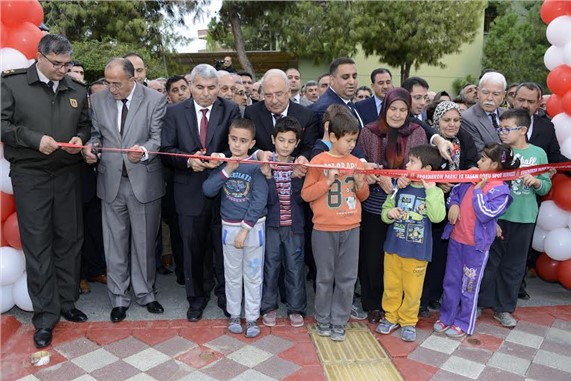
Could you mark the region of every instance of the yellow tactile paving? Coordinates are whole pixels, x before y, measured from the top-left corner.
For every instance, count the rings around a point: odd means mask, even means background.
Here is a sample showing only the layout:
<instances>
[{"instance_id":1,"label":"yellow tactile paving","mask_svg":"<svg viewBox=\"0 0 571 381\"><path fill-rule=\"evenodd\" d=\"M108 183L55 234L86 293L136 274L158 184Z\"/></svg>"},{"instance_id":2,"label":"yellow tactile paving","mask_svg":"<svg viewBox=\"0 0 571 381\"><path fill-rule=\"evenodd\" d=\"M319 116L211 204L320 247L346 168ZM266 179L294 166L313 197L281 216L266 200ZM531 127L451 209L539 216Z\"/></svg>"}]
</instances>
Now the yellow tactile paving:
<instances>
[{"instance_id":1,"label":"yellow tactile paving","mask_svg":"<svg viewBox=\"0 0 571 381\"><path fill-rule=\"evenodd\" d=\"M363 323L348 323L346 340L342 342L333 342L330 338L317 335L314 324L308 326L308 330L326 375L329 381L358 381L362 380L371 381L377 380L382 381L403 381L402 377L388 356L370 331L367 325Z\"/></svg>"}]
</instances>

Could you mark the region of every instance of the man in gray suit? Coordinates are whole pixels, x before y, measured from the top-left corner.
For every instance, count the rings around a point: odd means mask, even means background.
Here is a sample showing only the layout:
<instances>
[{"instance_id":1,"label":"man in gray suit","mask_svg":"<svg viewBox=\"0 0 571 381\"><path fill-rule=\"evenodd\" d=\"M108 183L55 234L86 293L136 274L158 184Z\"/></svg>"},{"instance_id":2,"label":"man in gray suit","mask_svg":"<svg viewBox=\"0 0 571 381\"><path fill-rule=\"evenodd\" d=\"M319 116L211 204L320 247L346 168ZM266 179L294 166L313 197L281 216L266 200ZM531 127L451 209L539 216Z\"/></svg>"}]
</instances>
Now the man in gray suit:
<instances>
[{"instance_id":1,"label":"man in gray suit","mask_svg":"<svg viewBox=\"0 0 571 381\"><path fill-rule=\"evenodd\" d=\"M92 151L92 146L101 146L97 192L102 201L103 228L104 244L108 270L108 292L112 305L111 322L123 321L130 303L129 286L132 286L137 304L145 306L150 313L163 313L163 307L156 301L153 287L156 272L154 246L160 223L161 197L165 194L161 161L154 153L160 149L162 120L166 110L166 99L163 95L136 82L133 64L126 58L112 58L105 67L105 78L107 89L91 97L93 129L90 143L83 151L87 163L95 163L98 158ZM128 154L107 149L129 149Z\"/></svg>"},{"instance_id":2,"label":"man in gray suit","mask_svg":"<svg viewBox=\"0 0 571 381\"><path fill-rule=\"evenodd\" d=\"M497 130L499 126L499 116L503 113L504 109L499 107L504 98L507 84L504 76L497 72L488 72L482 76L479 83L478 102L462 114L461 128L470 134L474 142L479 153L487 143L492 142L501 143L499 137Z\"/></svg>"},{"instance_id":3,"label":"man in gray suit","mask_svg":"<svg viewBox=\"0 0 571 381\"><path fill-rule=\"evenodd\" d=\"M287 77L291 94L290 99L295 103L299 104L303 106L309 106L314 103L301 96L300 92L301 88L301 77L300 73L297 69L293 68L289 68L286 72Z\"/></svg>"}]
</instances>

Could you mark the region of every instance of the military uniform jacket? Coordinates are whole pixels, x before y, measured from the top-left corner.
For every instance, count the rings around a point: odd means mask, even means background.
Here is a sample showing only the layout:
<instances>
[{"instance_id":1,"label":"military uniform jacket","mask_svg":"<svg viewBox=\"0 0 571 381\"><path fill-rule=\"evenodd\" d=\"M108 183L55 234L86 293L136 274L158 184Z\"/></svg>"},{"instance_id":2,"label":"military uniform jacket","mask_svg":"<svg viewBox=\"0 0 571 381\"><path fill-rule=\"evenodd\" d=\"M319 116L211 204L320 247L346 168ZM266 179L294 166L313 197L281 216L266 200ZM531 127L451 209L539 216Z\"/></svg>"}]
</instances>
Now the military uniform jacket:
<instances>
[{"instance_id":1,"label":"military uniform jacket","mask_svg":"<svg viewBox=\"0 0 571 381\"><path fill-rule=\"evenodd\" d=\"M83 143L89 141L91 125L88 108L87 91L85 86L66 76L61 80L56 93L44 83L40 81L35 64L26 69L8 70L2 73L1 90L1 139L4 143L4 153L6 158L11 164L11 170L30 173L41 171L55 174L68 169L79 164L82 158L79 154L73 155L61 150L56 150L52 155L44 155L38 151L41 139L44 135L48 135L58 142L69 142L74 135L80 137Z\"/></svg>"}]
</instances>

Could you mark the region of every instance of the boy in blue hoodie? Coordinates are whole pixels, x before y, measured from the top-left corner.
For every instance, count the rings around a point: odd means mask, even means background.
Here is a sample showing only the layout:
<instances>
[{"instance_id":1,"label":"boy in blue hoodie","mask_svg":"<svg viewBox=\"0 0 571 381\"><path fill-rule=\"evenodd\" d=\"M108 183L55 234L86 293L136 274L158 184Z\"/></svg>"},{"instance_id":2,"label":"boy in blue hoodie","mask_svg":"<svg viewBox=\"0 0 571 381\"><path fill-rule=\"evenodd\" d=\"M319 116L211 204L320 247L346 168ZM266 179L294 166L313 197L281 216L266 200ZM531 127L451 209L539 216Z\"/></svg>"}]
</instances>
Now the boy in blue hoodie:
<instances>
[{"instance_id":1,"label":"boy in blue hoodie","mask_svg":"<svg viewBox=\"0 0 571 381\"><path fill-rule=\"evenodd\" d=\"M268 190L268 184L259 164L240 163L249 159L248 151L255 145L255 128L250 120L236 119L229 128L229 146L234 160L220 166L220 171L213 172L203 184L203 192L208 197L214 197L222 190L221 204L222 236L224 262L225 290L227 302L227 310L230 315L228 327L229 331L237 334L242 332L240 317L242 301L242 283L244 283L246 328L244 332L246 337L252 338L258 336L260 332L257 322L260 312L262 281L265 241L265 221Z\"/></svg>"}]
</instances>

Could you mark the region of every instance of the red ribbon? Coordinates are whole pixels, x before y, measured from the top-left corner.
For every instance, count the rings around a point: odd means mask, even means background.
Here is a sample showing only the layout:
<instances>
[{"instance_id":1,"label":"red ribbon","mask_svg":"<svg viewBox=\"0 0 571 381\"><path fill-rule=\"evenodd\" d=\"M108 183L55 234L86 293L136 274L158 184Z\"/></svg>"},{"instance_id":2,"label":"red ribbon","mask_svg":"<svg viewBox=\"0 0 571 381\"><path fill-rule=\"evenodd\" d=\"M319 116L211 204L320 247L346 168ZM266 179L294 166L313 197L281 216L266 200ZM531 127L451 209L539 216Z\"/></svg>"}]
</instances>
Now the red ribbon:
<instances>
[{"instance_id":1,"label":"red ribbon","mask_svg":"<svg viewBox=\"0 0 571 381\"><path fill-rule=\"evenodd\" d=\"M196 159L207 161L237 162L247 164L273 165L278 165L282 166L286 165L295 166L301 165L309 168L330 169L334 168L342 172L359 173L370 175L380 175L394 178L398 178L404 176L412 180L423 180L431 182L447 183L475 182L485 178L495 179L503 181L515 180L526 174L537 175L547 172L551 169L567 171L571 171L571 162L546 164L519 168L510 170L496 171L462 170L464 171L417 171L386 169L367 169L345 168L323 165L291 163L287 163L272 161L264 161L245 159L224 158L201 155L176 153L158 152L147 152L150 154ZM125 153L134 152L140 153L141 149L105 148L101 147L96 150ZM87 146L58 142L59 147L79 148L86 148Z\"/></svg>"}]
</instances>

